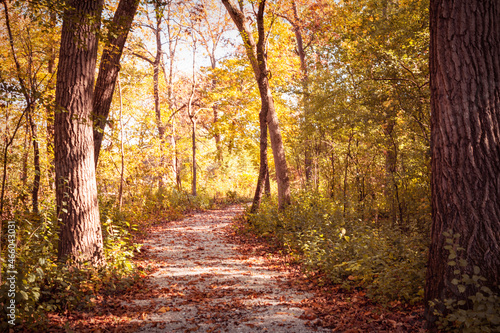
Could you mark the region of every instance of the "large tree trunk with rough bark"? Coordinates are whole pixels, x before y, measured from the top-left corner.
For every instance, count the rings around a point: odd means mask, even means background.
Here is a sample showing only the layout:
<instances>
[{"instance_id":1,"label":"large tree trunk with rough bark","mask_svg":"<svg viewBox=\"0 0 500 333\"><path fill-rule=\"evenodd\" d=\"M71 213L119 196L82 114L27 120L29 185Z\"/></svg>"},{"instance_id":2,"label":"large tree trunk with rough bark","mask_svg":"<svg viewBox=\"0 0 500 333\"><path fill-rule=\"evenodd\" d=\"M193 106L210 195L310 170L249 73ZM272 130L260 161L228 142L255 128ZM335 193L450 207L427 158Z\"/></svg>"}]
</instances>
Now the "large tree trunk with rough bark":
<instances>
[{"instance_id":1,"label":"large tree trunk with rough bark","mask_svg":"<svg viewBox=\"0 0 500 333\"><path fill-rule=\"evenodd\" d=\"M465 292L461 292L453 281L457 267L470 276L474 275L474 265L480 269L480 275L486 278L485 285L497 291L500 280L500 74L500 2L496 0L458 0L454 1L432 0L430 8L430 52L431 94L432 182L433 220L425 295L426 302L437 299L441 301L447 298L468 301L467 297L476 293L477 289L473 286L467 286ZM451 266L445 235L447 231L460 235L456 245L465 249L456 254L467 261L466 267ZM435 329L435 318L432 307L427 306L426 315L430 329ZM445 307L437 305L440 310Z\"/></svg>"},{"instance_id":2,"label":"large tree trunk with rough bark","mask_svg":"<svg viewBox=\"0 0 500 333\"><path fill-rule=\"evenodd\" d=\"M58 256L61 261L72 259L79 263L88 262L94 265L102 265L104 261L102 232L99 217L94 161L94 148L92 114L93 90L97 56L97 33L99 29L103 1L83 1L73 0L68 2L69 7L64 14L56 87L55 138L55 161L57 212L61 225L59 240Z\"/></svg>"},{"instance_id":3,"label":"large tree trunk with rough bark","mask_svg":"<svg viewBox=\"0 0 500 333\"><path fill-rule=\"evenodd\" d=\"M135 15L137 11L139 0L121 0L114 15L110 33L101 58L99 72L95 87L93 103L94 134L94 150L95 164L97 167L98 158L109 113L116 82L120 67L120 60L125 43Z\"/></svg>"}]
</instances>

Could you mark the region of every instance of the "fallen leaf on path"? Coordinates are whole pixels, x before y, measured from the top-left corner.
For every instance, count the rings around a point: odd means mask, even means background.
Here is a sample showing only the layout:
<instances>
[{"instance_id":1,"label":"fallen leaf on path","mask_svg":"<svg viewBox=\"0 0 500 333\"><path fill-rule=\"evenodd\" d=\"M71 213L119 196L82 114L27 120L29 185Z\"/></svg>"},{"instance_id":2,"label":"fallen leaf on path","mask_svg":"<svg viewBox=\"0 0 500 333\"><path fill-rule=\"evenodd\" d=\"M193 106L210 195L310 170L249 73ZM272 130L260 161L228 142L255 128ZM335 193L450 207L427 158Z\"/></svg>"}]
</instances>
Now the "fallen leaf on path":
<instances>
[{"instance_id":1,"label":"fallen leaf on path","mask_svg":"<svg viewBox=\"0 0 500 333\"><path fill-rule=\"evenodd\" d=\"M167 313L165 312L170 311L170 307L162 307L156 312L161 313Z\"/></svg>"}]
</instances>

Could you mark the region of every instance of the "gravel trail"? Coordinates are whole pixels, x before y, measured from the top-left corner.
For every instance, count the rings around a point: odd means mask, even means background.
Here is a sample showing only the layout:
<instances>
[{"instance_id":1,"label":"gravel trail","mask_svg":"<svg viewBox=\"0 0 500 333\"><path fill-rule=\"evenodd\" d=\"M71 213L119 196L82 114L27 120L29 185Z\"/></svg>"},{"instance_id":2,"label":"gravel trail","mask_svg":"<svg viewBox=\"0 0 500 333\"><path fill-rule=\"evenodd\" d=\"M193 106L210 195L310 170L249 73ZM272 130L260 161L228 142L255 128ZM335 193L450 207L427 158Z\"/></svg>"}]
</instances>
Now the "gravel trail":
<instances>
[{"instance_id":1,"label":"gravel trail","mask_svg":"<svg viewBox=\"0 0 500 333\"><path fill-rule=\"evenodd\" d=\"M143 326L138 332L283 332L291 333L327 331L308 326L307 315L299 306L301 301L311 296L307 293L289 288L280 287L278 280L285 279L285 273L268 269L262 256L242 254L237 251L237 245L231 243L225 235L224 228L230 224L233 218L244 211L241 206L233 206L223 209L196 213L184 219L164 224L152 230L144 242L144 246L150 257L160 268L149 280L150 288L156 289L158 297L154 299L134 299L127 305L149 306L149 312L134 320Z\"/></svg>"}]
</instances>

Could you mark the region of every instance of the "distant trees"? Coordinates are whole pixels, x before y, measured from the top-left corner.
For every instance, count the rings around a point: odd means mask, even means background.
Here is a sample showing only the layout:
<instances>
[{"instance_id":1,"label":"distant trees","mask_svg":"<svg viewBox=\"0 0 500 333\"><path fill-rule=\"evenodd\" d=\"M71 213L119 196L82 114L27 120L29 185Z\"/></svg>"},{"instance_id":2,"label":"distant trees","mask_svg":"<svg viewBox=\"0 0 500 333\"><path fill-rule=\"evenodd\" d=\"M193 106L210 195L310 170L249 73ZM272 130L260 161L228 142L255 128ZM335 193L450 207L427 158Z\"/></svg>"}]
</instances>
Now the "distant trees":
<instances>
[{"instance_id":1,"label":"distant trees","mask_svg":"<svg viewBox=\"0 0 500 333\"><path fill-rule=\"evenodd\" d=\"M436 309L446 312L443 302L447 299L462 300L466 308L469 304L471 295L475 295L478 290L474 285L461 286L453 280L457 268L463 269L468 276L480 275L487 279L483 284L497 292L500 281L500 88L499 84L500 72L500 4L497 0L481 1L460 0L456 1L432 0L430 8L430 55L432 126L432 187L433 219L425 295L427 309L426 314L430 329L435 329L434 307L429 306L428 302L437 300ZM447 240L445 234L450 231L449 239L456 235L458 239Z\"/></svg>"},{"instance_id":2,"label":"distant trees","mask_svg":"<svg viewBox=\"0 0 500 333\"><path fill-rule=\"evenodd\" d=\"M31 192L32 196L32 211L37 214L39 213L39 195L41 170L40 163L40 152L38 134L38 127L35 121L35 110L41 99L43 87L47 82L43 79L39 79L39 75L35 57L36 50L30 37L30 28L26 29L29 36L23 36L24 49L22 53L24 56L22 60L26 63L26 68L24 72L21 66L21 62L16 51L14 38L10 21L8 4L6 0L1 3L3 3L7 33L12 59L14 60L16 76L20 90L26 104L26 107L15 129L16 133L20 125L24 115L26 116L27 128L29 128L30 135L33 146L33 156L35 173ZM12 143L14 136L11 137L10 143L6 143L4 154L4 168L0 200L0 216L2 216L4 200L7 161L6 160L8 146ZM25 186L27 183L27 165L25 165L22 178ZM52 79L50 77L47 81Z\"/></svg>"},{"instance_id":3,"label":"distant trees","mask_svg":"<svg viewBox=\"0 0 500 333\"><path fill-rule=\"evenodd\" d=\"M204 50L210 61L210 67L213 71L216 68L219 58L217 54L223 46L227 46L226 33L232 28L231 24L231 20L223 5L217 0L200 0L197 6L193 8L196 15L196 19L200 21L198 24L192 26L193 31L200 37L198 39L201 46ZM213 103L212 107L213 113L213 123L214 131L213 135L215 140L217 152L216 156L216 160L221 162L223 158L221 143L221 133L217 129L217 124L219 117L219 112L217 103ZM217 79L212 79L211 89L214 89L217 84Z\"/></svg>"},{"instance_id":4,"label":"distant trees","mask_svg":"<svg viewBox=\"0 0 500 333\"><path fill-rule=\"evenodd\" d=\"M184 32L184 28L181 23L177 21L182 11L182 7L180 3L176 1L159 1L155 0L150 2L151 8L146 7L146 21L140 24L143 28L147 28L146 33L151 34L156 46L154 54L148 50L148 46L144 42L142 37L134 48L133 55L147 62L151 65L153 74L153 87L154 109L155 119L158 133L159 149L159 158L158 187L162 188L166 174L165 170L166 158L165 148L168 122L170 122L170 146L172 150L171 155L171 165L177 188L181 189L181 169L179 156L177 148L176 118L177 97L177 93L174 89L175 78L174 67L179 50L179 43ZM166 105L162 106L163 94L160 81L162 71L166 87ZM165 121L164 116L166 108L170 114L168 121ZM167 58L167 65L165 61L165 55ZM167 50L164 50L165 43Z\"/></svg>"},{"instance_id":5,"label":"distant trees","mask_svg":"<svg viewBox=\"0 0 500 333\"><path fill-rule=\"evenodd\" d=\"M323 1L295 1L299 19L294 17L293 6L280 8L280 13L293 22L289 25L298 27L301 35L294 38L296 60L302 58L298 41L302 37L305 56L294 74L288 89L293 93L297 104L292 107L297 123L292 136L285 136L290 150L290 166L293 183L311 184L311 189L326 194L341 207L346 218L355 217L380 221L390 220L392 224L409 229L416 226L424 234L430 220L429 147L428 28L428 1L397 2L386 0L370 1L344 1L327 3Z\"/></svg>"}]
</instances>

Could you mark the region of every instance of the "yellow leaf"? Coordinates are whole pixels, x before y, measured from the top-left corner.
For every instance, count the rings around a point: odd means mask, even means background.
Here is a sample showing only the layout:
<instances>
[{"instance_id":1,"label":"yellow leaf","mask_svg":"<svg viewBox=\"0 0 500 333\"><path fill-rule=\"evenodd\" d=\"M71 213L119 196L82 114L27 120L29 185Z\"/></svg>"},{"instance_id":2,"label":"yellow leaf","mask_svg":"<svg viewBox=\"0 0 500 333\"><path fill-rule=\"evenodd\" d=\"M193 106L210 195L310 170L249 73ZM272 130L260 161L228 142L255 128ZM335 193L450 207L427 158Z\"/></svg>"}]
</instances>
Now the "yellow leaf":
<instances>
[{"instance_id":1,"label":"yellow leaf","mask_svg":"<svg viewBox=\"0 0 500 333\"><path fill-rule=\"evenodd\" d=\"M162 307L156 312L161 313L167 313L165 312L170 311L170 308L168 307Z\"/></svg>"}]
</instances>

